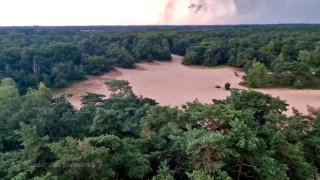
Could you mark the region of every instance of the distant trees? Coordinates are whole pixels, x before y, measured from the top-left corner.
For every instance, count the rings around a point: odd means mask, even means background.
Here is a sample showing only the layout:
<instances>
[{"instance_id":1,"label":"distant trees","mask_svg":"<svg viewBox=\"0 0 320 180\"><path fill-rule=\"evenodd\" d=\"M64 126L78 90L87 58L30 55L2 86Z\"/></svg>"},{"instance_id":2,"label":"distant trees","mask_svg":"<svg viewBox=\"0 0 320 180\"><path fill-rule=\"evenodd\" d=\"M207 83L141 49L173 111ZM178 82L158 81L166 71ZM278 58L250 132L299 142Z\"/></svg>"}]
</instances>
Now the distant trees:
<instances>
[{"instance_id":1,"label":"distant trees","mask_svg":"<svg viewBox=\"0 0 320 180\"><path fill-rule=\"evenodd\" d=\"M312 70L309 66L304 63L294 62L279 61L273 65L272 83L278 86L287 87L303 88L310 87L317 87L319 84L319 79L317 79L316 74L315 72L312 72Z\"/></svg>"},{"instance_id":2,"label":"distant trees","mask_svg":"<svg viewBox=\"0 0 320 180\"><path fill-rule=\"evenodd\" d=\"M141 60L171 60L171 55L170 46L168 40L166 39L158 40L160 39L152 39L152 41L145 38L141 38L133 49L136 59Z\"/></svg>"},{"instance_id":3,"label":"distant trees","mask_svg":"<svg viewBox=\"0 0 320 180\"><path fill-rule=\"evenodd\" d=\"M299 56L298 58L301 62L305 63L310 66L313 67L319 67L320 65L320 59L319 61L320 55L320 45L316 45L315 49L312 51L311 52L306 50L303 50L299 52Z\"/></svg>"},{"instance_id":4,"label":"distant trees","mask_svg":"<svg viewBox=\"0 0 320 180\"><path fill-rule=\"evenodd\" d=\"M70 61L68 62L55 64L52 68L51 73L49 77L47 76L43 79L45 83L51 84L55 87L59 88L66 87L69 85L69 81L72 80L79 80L84 79L86 73L85 70L84 66L80 65L79 66L72 64L74 63Z\"/></svg>"},{"instance_id":5,"label":"distant trees","mask_svg":"<svg viewBox=\"0 0 320 180\"><path fill-rule=\"evenodd\" d=\"M196 52L192 51L189 51L185 56L182 63L185 65L189 65L198 64L198 63L195 62L199 60L196 60L200 58L199 57L198 58Z\"/></svg>"},{"instance_id":6,"label":"distant trees","mask_svg":"<svg viewBox=\"0 0 320 180\"><path fill-rule=\"evenodd\" d=\"M297 28L282 29L280 25L279 27L273 27L269 29L263 28L259 31L253 28L243 29L223 30L214 32L208 31L196 32L184 32L185 39L181 40L174 38L172 47L172 51L184 55L183 65L194 65L215 66L225 64L243 68L248 71L255 59L259 59L259 62L263 63L267 68L271 70L268 86L293 87L293 88L320 87L319 80L317 76L316 70L319 65L317 62L317 53L320 48L317 48L319 43L319 33L315 30L319 27L296 29ZM305 73L297 74L295 69L287 69L282 71L275 70L276 66L283 64L292 64L290 63L303 67L307 67ZM184 52L182 47L177 47L180 42L184 42ZM296 74L291 77L288 77L291 74ZM176 35L184 36L181 33ZM307 29L311 30L308 34ZM309 72L314 73L311 76ZM293 80L286 81L290 78Z\"/></svg>"},{"instance_id":7,"label":"distant trees","mask_svg":"<svg viewBox=\"0 0 320 180\"><path fill-rule=\"evenodd\" d=\"M294 87L304 88L309 87L315 88L320 86L319 66L320 50L319 27L306 25L301 27L281 25L277 26L264 26L258 27L254 26L209 30L168 30L150 31L88 32L81 32L77 30L60 31L56 30L36 31L35 29L1 30L0 35L1 42L0 49L0 79L8 77L15 79L20 93L26 93L29 87L35 88L39 82L44 82L47 86L57 88L69 86L70 81L83 79L87 74L96 75L112 70L116 67L133 68L136 62L158 60L171 60L171 53L185 56L182 64L189 65L216 66L225 64L242 68L248 71L255 59L262 63L272 72L269 86ZM294 66L302 66L305 72L301 71Z\"/></svg>"},{"instance_id":8,"label":"distant trees","mask_svg":"<svg viewBox=\"0 0 320 180\"><path fill-rule=\"evenodd\" d=\"M303 50L299 52L299 57L298 57L301 62L308 64L312 64L312 55L309 51L305 50Z\"/></svg>"},{"instance_id":9,"label":"distant trees","mask_svg":"<svg viewBox=\"0 0 320 180\"><path fill-rule=\"evenodd\" d=\"M85 68L88 74L97 75L101 74L101 73L106 71L111 70L112 67L115 62L114 61L116 60L109 60L102 56L90 56L85 59Z\"/></svg>"},{"instance_id":10,"label":"distant trees","mask_svg":"<svg viewBox=\"0 0 320 180\"><path fill-rule=\"evenodd\" d=\"M267 85L268 81L268 74L267 69L264 64L261 63L256 61L257 62L253 62L252 66L249 70L246 77L247 83L248 86L254 88L262 87Z\"/></svg>"},{"instance_id":11,"label":"distant trees","mask_svg":"<svg viewBox=\"0 0 320 180\"><path fill-rule=\"evenodd\" d=\"M70 81L83 79L87 74L96 75L112 70L114 67L133 68L135 63L142 60L171 60L171 50L169 36L154 32L140 33L142 32L122 33L85 33L76 31L56 31L55 33L49 32L44 33L31 30L31 33L18 36L19 33L14 31L10 33L17 35L17 36L12 36L4 33L0 33L0 37L3 39L0 52L0 79L7 77L12 77L17 83L20 93L26 93L29 87L35 88L39 82L43 82L50 87L61 88L69 85Z\"/></svg>"},{"instance_id":12,"label":"distant trees","mask_svg":"<svg viewBox=\"0 0 320 180\"><path fill-rule=\"evenodd\" d=\"M153 56L152 58L152 48L151 50L152 46L151 43L148 39L142 38L143 39L139 39L136 45L133 50L135 54L135 56L136 58L142 60L152 60Z\"/></svg>"},{"instance_id":13,"label":"distant trees","mask_svg":"<svg viewBox=\"0 0 320 180\"><path fill-rule=\"evenodd\" d=\"M114 64L110 64L106 67L112 68L114 66L119 66L125 68L130 68L134 67L135 60L133 57L126 48L122 46L118 43L114 43L108 46L108 50L106 52L106 56L107 60L104 61L114 62ZM104 71L106 71L105 69Z\"/></svg>"},{"instance_id":14,"label":"distant trees","mask_svg":"<svg viewBox=\"0 0 320 180\"><path fill-rule=\"evenodd\" d=\"M194 46L188 51L187 52L184 59L183 64L188 65L200 65L211 66L215 66L226 63L225 57L224 56L224 52L223 43L213 43L203 42L202 44L195 46Z\"/></svg>"}]
</instances>

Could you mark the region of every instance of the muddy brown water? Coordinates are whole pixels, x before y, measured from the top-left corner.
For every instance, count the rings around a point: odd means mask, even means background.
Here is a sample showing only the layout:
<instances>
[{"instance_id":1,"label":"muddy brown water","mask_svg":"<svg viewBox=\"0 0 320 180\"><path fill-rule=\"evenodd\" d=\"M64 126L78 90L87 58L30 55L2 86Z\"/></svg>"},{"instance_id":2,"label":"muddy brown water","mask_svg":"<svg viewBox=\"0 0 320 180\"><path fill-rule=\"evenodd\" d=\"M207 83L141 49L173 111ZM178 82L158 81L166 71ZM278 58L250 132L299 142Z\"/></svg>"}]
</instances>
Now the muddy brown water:
<instances>
[{"instance_id":1,"label":"muddy brown water","mask_svg":"<svg viewBox=\"0 0 320 180\"><path fill-rule=\"evenodd\" d=\"M152 63L140 63L136 64L137 69L124 69L118 68L114 71L98 76L88 76L87 80L80 82L74 83L69 87L58 92L56 95L67 94L73 95L68 98L69 102L78 109L81 107L80 98L87 92L91 92L100 94L104 94L108 97L110 94L104 83L109 79L121 79L129 81L135 93L154 99L162 105L178 106L197 99L201 102L206 103L211 103L213 99L224 99L231 94L229 91L224 90L224 83L229 82L232 88L247 89L239 84L242 80L244 72L240 69L229 67L218 67L212 68L189 66L181 65L182 57L173 55L171 62L165 62L155 61ZM255 89L258 91L269 94L275 97L279 97L287 102L291 106L288 108L291 112L291 107L295 107L303 113L307 115L307 110L306 105L310 105L316 107L320 107L320 90L306 90L284 89ZM221 90L214 87L218 85L221 86ZM234 72L236 72L240 75L236 77Z\"/></svg>"}]
</instances>

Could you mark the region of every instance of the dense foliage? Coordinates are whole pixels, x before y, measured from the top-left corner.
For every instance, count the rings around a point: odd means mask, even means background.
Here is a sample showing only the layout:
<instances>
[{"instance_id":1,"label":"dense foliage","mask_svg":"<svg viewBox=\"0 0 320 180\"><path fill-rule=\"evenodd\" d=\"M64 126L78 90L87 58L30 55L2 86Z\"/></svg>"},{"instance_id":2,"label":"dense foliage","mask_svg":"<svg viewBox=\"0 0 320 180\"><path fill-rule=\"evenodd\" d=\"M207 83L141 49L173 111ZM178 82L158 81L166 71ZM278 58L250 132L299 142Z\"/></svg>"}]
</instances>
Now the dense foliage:
<instances>
[{"instance_id":1,"label":"dense foliage","mask_svg":"<svg viewBox=\"0 0 320 180\"><path fill-rule=\"evenodd\" d=\"M278 86L302 88L309 87L315 88L320 87L320 27L316 25L279 25L277 26L254 26L186 27L158 27L158 31L151 30L147 31L140 31L149 27L132 27L134 31L130 31L130 27L114 27L109 31L98 31L103 27L96 27L97 31L92 27L87 27L91 31L81 31L81 28L86 29L86 27L72 28L63 27L59 28L50 27L46 28L0 28L0 79L8 77L13 78L17 84L19 92L26 93L29 87L35 88L39 82L44 82L48 87L59 88L68 86L70 81L85 79L85 75L97 75L117 67L130 68L134 67L134 63L144 60L171 60L171 53L185 56L183 63L187 65L198 65L213 66L225 64L249 69L255 61L263 63L270 72L268 81L258 86ZM157 29L155 26L149 29ZM128 28L128 31L122 30Z\"/></svg>"},{"instance_id":2,"label":"dense foliage","mask_svg":"<svg viewBox=\"0 0 320 180\"><path fill-rule=\"evenodd\" d=\"M130 68L134 67L134 63L143 60L149 61L154 59L163 60L171 60L170 49L168 39L160 33L153 32L147 33L143 33L125 32L121 33L111 32L86 32L70 30L71 31L31 30L24 30L9 31L0 31L0 78L10 77L15 80L20 91L25 93L29 87L36 87L39 82L43 82L50 87L59 88L68 86L70 81L84 79L86 74L97 75L110 70L116 67Z\"/></svg>"},{"instance_id":3,"label":"dense foliage","mask_svg":"<svg viewBox=\"0 0 320 180\"><path fill-rule=\"evenodd\" d=\"M132 68L135 62L157 60L170 60L170 53L185 55L184 64L212 66L227 64L247 69L247 85L253 87L272 86L303 87L319 87L320 69L320 26L303 26L258 26L228 27L212 29L177 30L145 31L99 31L81 31L76 28L34 28L0 29L0 179L147 179L160 180L183 179L197 180L254 179L316 179L320 171L320 116L304 116L296 111L291 117L282 113L287 109L287 104L279 99L254 91L232 90L229 98L210 104L202 104L196 100L179 107L159 106L155 100L135 95L127 81L113 80L105 83L112 95L107 98L103 95L88 93L81 100L83 107L79 110L75 110L65 97L54 97L49 87L56 88L68 86L70 81L85 79L85 75L97 75L117 67ZM224 88L230 90L230 84L226 83Z\"/></svg>"},{"instance_id":4,"label":"dense foliage","mask_svg":"<svg viewBox=\"0 0 320 180\"><path fill-rule=\"evenodd\" d=\"M0 121L1 125L0 138L0 179L152 179L156 180L173 179L284 179L314 179L320 168L320 117L314 118L309 118L299 115L287 117L281 113L286 110L286 104L279 99L253 91L240 91L232 90L231 96L217 104L202 104L196 101L184 105L182 109L157 105L154 100L134 95L127 81L114 80L105 83L112 92L111 98L105 99L100 95L90 93L83 98L83 107L77 112L63 97L53 98L50 90L42 83L35 90L30 90L24 95L19 95L15 82L11 79L4 79L0 87Z\"/></svg>"},{"instance_id":5,"label":"dense foliage","mask_svg":"<svg viewBox=\"0 0 320 180\"><path fill-rule=\"evenodd\" d=\"M253 62L252 67L249 68L246 79L249 87L258 88L256 87L261 87L265 86L268 82L270 78L268 76L267 67L266 69L265 65L259 62Z\"/></svg>"},{"instance_id":6,"label":"dense foliage","mask_svg":"<svg viewBox=\"0 0 320 180\"><path fill-rule=\"evenodd\" d=\"M252 28L239 28L227 30L215 31L204 31L193 34L189 32L186 39L178 41L183 42L188 45L193 44L185 51L181 51L173 47L173 52L186 56L183 63L187 65L193 65L216 66L225 64L243 68L247 70L252 67L253 62L257 61L262 63L271 72L268 81L264 83L248 82L248 86L255 87L277 86L282 87L307 88L305 87L320 88L320 33L318 26L287 27L281 26L263 26Z\"/></svg>"}]
</instances>

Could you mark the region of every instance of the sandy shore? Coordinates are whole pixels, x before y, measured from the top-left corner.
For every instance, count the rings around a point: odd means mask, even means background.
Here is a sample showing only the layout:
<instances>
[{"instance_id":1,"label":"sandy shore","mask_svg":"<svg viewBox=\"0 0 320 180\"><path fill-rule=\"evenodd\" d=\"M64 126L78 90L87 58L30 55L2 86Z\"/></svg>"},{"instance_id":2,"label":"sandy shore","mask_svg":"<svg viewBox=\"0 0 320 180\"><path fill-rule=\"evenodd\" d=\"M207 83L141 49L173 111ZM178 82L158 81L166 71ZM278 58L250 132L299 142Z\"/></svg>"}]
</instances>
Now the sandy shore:
<instances>
[{"instance_id":1,"label":"sandy shore","mask_svg":"<svg viewBox=\"0 0 320 180\"><path fill-rule=\"evenodd\" d=\"M118 68L114 71L100 76L89 76L87 80L85 81L74 83L69 87L60 91L57 95L64 93L74 95L67 98L78 110L81 106L80 99L87 92L92 92L109 96L110 93L105 86L104 82L109 79L121 79L128 80L133 88L133 90L136 94L140 94L146 97L152 98L163 105L179 106L197 98L204 103L211 103L213 99L224 99L231 94L229 91L225 91L224 88L218 89L214 87L217 85L223 87L226 82L230 83L232 88L246 89L238 84L242 81L242 78L244 72L239 69L225 66L212 68L200 67L192 67L181 65L182 57L174 55L171 62L165 62L155 61L152 63L138 63L136 69L124 69ZM320 107L320 90L304 90L282 89L258 89L256 90L273 95L275 97L279 97L287 102L291 107L295 107L307 115L307 110L306 105L310 105L316 107ZM239 77L235 76L235 72L239 73Z\"/></svg>"}]
</instances>

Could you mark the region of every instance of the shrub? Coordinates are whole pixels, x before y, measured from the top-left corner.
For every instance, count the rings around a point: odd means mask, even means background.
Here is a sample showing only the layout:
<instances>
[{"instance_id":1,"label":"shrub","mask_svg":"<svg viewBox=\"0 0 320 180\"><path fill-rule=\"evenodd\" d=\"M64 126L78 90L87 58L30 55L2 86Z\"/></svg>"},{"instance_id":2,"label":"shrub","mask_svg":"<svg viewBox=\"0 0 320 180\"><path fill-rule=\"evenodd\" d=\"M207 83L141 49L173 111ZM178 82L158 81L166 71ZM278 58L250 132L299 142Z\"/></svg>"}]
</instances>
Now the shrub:
<instances>
[{"instance_id":1,"label":"shrub","mask_svg":"<svg viewBox=\"0 0 320 180\"><path fill-rule=\"evenodd\" d=\"M229 83L225 83L225 90L230 90L231 88L231 84Z\"/></svg>"}]
</instances>

